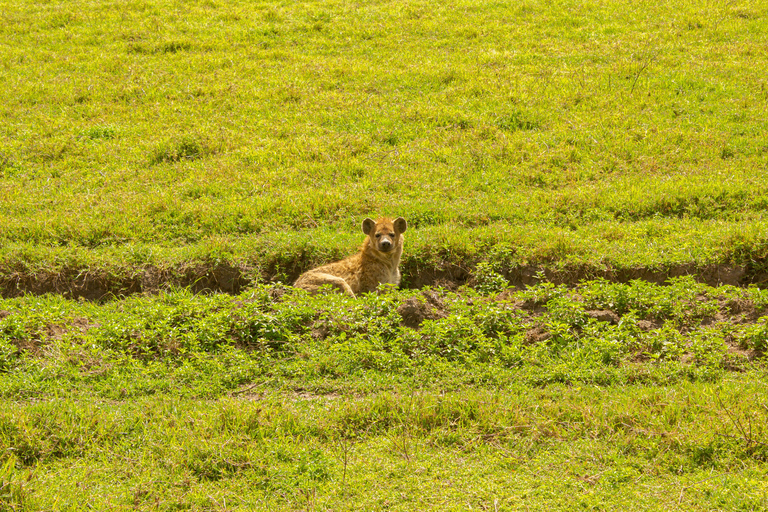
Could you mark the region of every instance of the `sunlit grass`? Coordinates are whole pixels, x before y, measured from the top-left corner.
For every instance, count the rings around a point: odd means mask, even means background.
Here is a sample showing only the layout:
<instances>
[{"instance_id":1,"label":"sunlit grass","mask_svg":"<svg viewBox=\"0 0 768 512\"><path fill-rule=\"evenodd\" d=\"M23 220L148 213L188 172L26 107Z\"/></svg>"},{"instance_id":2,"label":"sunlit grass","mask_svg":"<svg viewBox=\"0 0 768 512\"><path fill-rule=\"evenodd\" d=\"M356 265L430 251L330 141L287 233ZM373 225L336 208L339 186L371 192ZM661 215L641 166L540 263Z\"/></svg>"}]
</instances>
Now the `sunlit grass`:
<instances>
[{"instance_id":1,"label":"sunlit grass","mask_svg":"<svg viewBox=\"0 0 768 512\"><path fill-rule=\"evenodd\" d=\"M768 265L766 105L766 15L760 3L506 2L396 0L385 2L231 2L227 0L91 2L0 1L0 290L0 335L0 510L576 510L762 510L766 504L766 295L761 288L704 285L765 283ZM361 244L360 219L379 214L402 216L410 222L401 271L406 289L352 299L334 295L312 297L283 286L308 267L348 255Z\"/></svg>"},{"instance_id":2,"label":"sunlit grass","mask_svg":"<svg viewBox=\"0 0 768 512\"><path fill-rule=\"evenodd\" d=\"M487 268L478 286L489 292L406 291L351 299L340 295L312 297L283 286L258 288L236 296L201 296L182 291L99 304L45 296L0 301L0 464L1 502L15 510L61 509L88 506L121 510L181 507L194 510L210 508L285 509L320 506L343 509L437 507L528 506L533 509L570 510L575 503L616 510L665 510L683 503L692 509L765 507L765 407L766 293L756 288L708 287L685 277L660 287L640 280L627 285L595 280L572 289L545 281L514 293Z\"/></svg>"},{"instance_id":3,"label":"sunlit grass","mask_svg":"<svg viewBox=\"0 0 768 512\"><path fill-rule=\"evenodd\" d=\"M143 244L158 249L191 245L204 252L209 238L226 239L243 259L285 231L316 239L328 230L356 233L361 218L379 213L405 216L425 243L410 245L404 257L424 261L435 247L452 252L438 237L442 227L456 232L461 246L474 245L477 227L496 226L498 243L521 244L517 232L538 234L529 242L533 265L549 266L575 255L595 268L675 266L680 244L699 247L684 263L765 266L765 240L765 92L761 89L765 19L753 5L587 4L481 4L469 1L438 6L408 1L379 4L302 3L293 5L196 2L184 7L163 3L89 4L87 16L70 2L3 4L6 72L0 78L6 99L0 107L0 237L4 247L18 243L60 247L75 261L78 249ZM550 252L550 229L577 232L581 248ZM643 243L656 249L647 254L633 246L637 222L663 222L667 229L646 231ZM298 268L310 265L298 245L287 245L279 256ZM740 244L729 235L702 237L702 221L716 221L716 233L738 232L748 226ZM20 263L17 254L4 250L4 276ZM275 259L259 253L257 266L272 269ZM55 269L56 258L42 250L40 260ZM330 240L332 252L346 252L347 243ZM178 259L170 256L160 266L178 266ZM473 266L477 259L470 253L462 264ZM92 263L78 260L76 274Z\"/></svg>"}]
</instances>

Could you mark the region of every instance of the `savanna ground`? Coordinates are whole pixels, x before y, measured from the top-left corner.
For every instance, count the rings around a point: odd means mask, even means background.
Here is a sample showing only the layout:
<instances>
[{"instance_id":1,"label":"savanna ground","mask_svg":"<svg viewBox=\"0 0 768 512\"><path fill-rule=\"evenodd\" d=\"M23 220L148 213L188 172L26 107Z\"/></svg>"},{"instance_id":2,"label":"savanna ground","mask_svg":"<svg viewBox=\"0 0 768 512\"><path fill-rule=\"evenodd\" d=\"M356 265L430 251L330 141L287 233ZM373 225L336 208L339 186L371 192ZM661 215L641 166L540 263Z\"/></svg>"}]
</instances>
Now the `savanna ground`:
<instances>
[{"instance_id":1,"label":"savanna ground","mask_svg":"<svg viewBox=\"0 0 768 512\"><path fill-rule=\"evenodd\" d=\"M765 353L768 336L768 226L764 215L768 202L768 12L762 2L417 2L239 2L217 1L33 2L0 0L0 422L0 510L480 509L485 510L762 510L768 507L768 410ZM305 268L351 253L361 242L360 220L381 213L409 220L401 289L354 299L332 295L312 297L286 286Z\"/></svg>"}]
</instances>

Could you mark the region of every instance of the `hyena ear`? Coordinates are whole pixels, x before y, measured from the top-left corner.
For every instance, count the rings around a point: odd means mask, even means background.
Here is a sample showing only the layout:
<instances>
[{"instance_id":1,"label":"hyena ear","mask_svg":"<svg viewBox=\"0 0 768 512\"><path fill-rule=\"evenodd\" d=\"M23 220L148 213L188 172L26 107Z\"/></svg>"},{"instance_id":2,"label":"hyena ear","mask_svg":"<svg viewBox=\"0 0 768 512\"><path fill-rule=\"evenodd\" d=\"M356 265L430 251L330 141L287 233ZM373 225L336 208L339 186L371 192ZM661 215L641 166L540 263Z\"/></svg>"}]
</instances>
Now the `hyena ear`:
<instances>
[{"instance_id":1,"label":"hyena ear","mask_svg":"<svg viewBox=\"0 0 768 512\"><path fill-rule=\"evenodd\" d=\"M370 218L367 218L363 221L362 226L362 230L364 234L368 235L375 227L375 221Z\"/></svg>"},{"instance_id":2,"label":"hyena ear","mask_svg":"<svg viewBox=\"0 0 768 512\"><path fill-rule=\"evenodd\" d=\"M395 219L393 223L396 231L400 233L404 233L407 229L407 224L405 219L401 217Z\"/></svg>"}]
</instances>

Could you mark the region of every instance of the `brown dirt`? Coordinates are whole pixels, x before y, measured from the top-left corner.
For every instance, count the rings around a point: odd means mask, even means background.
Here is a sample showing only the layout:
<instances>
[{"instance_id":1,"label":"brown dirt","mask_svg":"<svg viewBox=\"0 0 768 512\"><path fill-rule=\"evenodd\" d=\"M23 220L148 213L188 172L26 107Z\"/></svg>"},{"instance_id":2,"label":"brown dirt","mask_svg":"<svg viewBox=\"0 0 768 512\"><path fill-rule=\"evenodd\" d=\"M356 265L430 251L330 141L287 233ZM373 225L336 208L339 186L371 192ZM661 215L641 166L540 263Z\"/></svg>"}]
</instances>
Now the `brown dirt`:
<instances>
[{"instance_id":1,"label":"brown dirt","mask_svg":"<svg viewBox=\"0 0 768 512\"><path fill-rule=\"evenodd\" d=\"M599 269L594 267L577 265L561 269L543 269L537 266L518 267L507 272L505 276L513 286L520 287L537 284L538 280L536 276L542 269L548 281L558 284L574 285L584 280L601 278L614 282L627 282L637 279L663 285L670 278L692 275L699 281L712 286L729 285L740 286L753 282L748 277L747 269L742 266L720 265L709 265L701 267L689 264L675 266L665 269L636 268L632 269Z\"/></svg>"},{"instance_id":2,"label":"brown dirt","mask_svg":"<svg viewBox=\"0 0 768 512\"><path fill-rule=\"evenodd\" d=\"M651 330L660 328L663 324L663 322L656 320L637 320L637 327L646 332Z\"/></svg>"},{"instance_id":3,"label":"brown dirt","mask_svg":"<svg viewBox=\"0 0 768 512\"><path fill-rule=\"evenodd\" d=\"M432 290L424 291L420 296L409 298L398 307L397 312L401 315L403 325L413 328L419 328L424 320L435 320L441 318L445 318L447 314L445 306L439 294Z\"/></svg>"},{"instance_id":4,"label":"brown dirt","mask_svg":"<svg viewBox=\"0 0 768 512\"><path fill-rule=\"evenodd\" d=\"M531 345L540 343L545 341L549 339L551 335L546 329L541 326L536 326L526 332L525 338L525 342Z\"/></svg>"},{"instance_id":5,"label":"brown dirt","mask_svg":"<svg viewBox=\"0 0 768 512\"><path fill-rule=\"evenodd\" d=\"M454 290L463 285L468 283L471 277L471 270L462 266L452 264L448 264L426 268L422 266L417 266L405 264L401 266L401 271L403 275L403 285L409 289L420 289L426 287L440 287L450 290Z\"/></svg>"},{"instance_id":6,"label":"brown dirt","mask_svg":"<svg viewBox=\"0 0 768 512\"><path fill-rule=\"evenodd\" d=\"M83 334L92 328L100 325L85 318L78 317L64 323L48 323L38 331L28 336L17 339L11 339L11 343L21 352L27 352L36 355L41 354L48 341L53 340L61 340L68 332L76 331ZM12 313L5 311L0 311L0 319L8 317Z\"/></svg>"},{"instance_id":7,"label":"brown dirt","mask_svg":"<svg viewBox=\"0 0 768 512\"><path fill-rule=\"evenodd\" d=\"M331 329L328 325L324 323L314 324L311 330L311 335L314 339L318 340L322 340L326 338L331 331Z\"/></svg>"},{"instance_id":8,"label":"brown dirt","mask_svg":"<svg viewBox=\"0 0 768 512\"><path fill-rule=\"evenodd\" d=\"M733 323L754 323L757 319L765 314L764 309L757 309L752 302L741 299L735 299L737 300L726 301L722 301L719 303L721 311L726 311L730 313L728 320Z\"/></svg>"},{"instance_id":9,"label":"brown dirt","mask_svg":"<svg viewBox=\"0 0 768 512\"><path fill-rule=\"evenodd\" d=\"M190 288L194 293L219 292L236 294L253 281L249 276L254 275L251 268L226 265L206 266L202 264L174 269L164 269L149 267L125 276L117 276L98 271L84 272L74 269L67 269L57 273L13 274L0 277L0 296L7 298L17 297L27 294L40 295L48 293L56 293L68 298L80 298L91 301L96 301L141 293L157 293L162 290L174 287Z\"/></svg>"},{"instance_id":10,"label":"brown dirt","mask_svg":"<svg viewBox=\"0 0 768 512\"><path fill-rule=\"evenodd\" d=\"M85 333L92 328L98 326L98 325L85 318L73 318L70 322L64 323L51 323L46 325L44 330L47 337L50 339L61 340L63 336L72 331L77 331L80 333Z\"/></svg>"},{"instance_id":11,"label":"brown dirt","mask_svg":"<svg viewBox=\"0 0 768 512\"><path fill-rule=\"evenodd\" d=\"M59 272L15 273L0 275L0 296L7 298L30 294L57 293L69 298L82 298L88 300L101 300L141 293L154 293L173 287L191 288L195 293L220 292L236 294L255 282L278 282L278 277L290 285L305 269L299 256L293 261L281 263L280 267L273 265L259 272L254 268L246 265L223 264L211 265L200 264L171 268L148 267L137 269L126 269L124 276L98 270L85 272L81 269L65 269ZM574 285L585 279L603 278L613 282L626 282L636 279L662 284L672 277L692 275L699 281L713 286L724 285L745 286L767 277L750 273L744 266L714 265L699 267L692 265L681 265L662 270L644 268L615 270L576 265L562 269L544 269L540 266L530 265L509 269L504 275L513 287L520 288L538 283L537 274L543 271L547 279L556 284ZM404 287L414 289L437 287L454 290L463 285L471 284L472 268L468 266L445 263L428 267L406 261L401 267Z\"/></svg>"},{"instance_id":12,"label":"brown dirt","mask_svg":"<svg viewBox=\"0 0 768 512\"><path fill-rule=\"evenodd\" d=\"M61 324L48 324L45 329L46 336L50 339L58 340L62 339L65 334L66 334L67 330L65 326Z\"/></svg>"},{"instance_id":13,"label":"brown dirt","mask_svg":"<svg viewBox=\"0 0 768 512\"><path fill-rule=\"evenodd\" d=\"M618 324L620 320L620 316L614 312L609 310L596 310L592 311L586 311L586 314L590 317L602 322L606 322L614 325Z\"/></svg>"}]
</instances>

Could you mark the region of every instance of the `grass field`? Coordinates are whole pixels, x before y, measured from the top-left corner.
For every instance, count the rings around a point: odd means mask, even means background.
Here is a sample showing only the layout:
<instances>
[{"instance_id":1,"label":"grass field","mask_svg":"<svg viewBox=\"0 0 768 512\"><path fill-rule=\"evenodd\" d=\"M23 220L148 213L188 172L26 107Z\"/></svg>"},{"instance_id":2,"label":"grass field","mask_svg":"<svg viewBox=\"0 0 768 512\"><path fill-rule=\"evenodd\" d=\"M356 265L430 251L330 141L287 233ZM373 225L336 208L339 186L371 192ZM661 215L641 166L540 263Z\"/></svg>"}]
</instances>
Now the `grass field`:
<instances>
[{"instance_id":1,"label":"grass field","mask_svg":"<svg viewBox=\"0 0 768 512\"><path fill-rule=\"evenodd\" d=\"M660 277L728 267L730 284L766 280L766 166L768 161L765 11L759 2L705 3L578 3L394 2L227 3L205 2L4 2L0 118L0 274L5 295L24 290L78 293L77 277L88 276L92 295L150 289L176 272L190 276L173 282L185 286L224 266L245 285L260 280L289 280L310 265L347 252L359 243L359 223L366 215L391 214L406 216L412 227L404 262L408 282L421 284L419 275L458 267L468 270L496 248L506 253L508 269L564 269L583 277L608 277L650 270Z\"/></svg>"},{"instance_id":2,"label":"grass field","mask_svg":"<svg viewBox=\"0 0 768 512\"><path fill-rule=\"evenodd\" d=\"M0 0L0 510L539 510L762 510L768 508L766 365L768 282L768 13L762 2L384 1L233 2L228 0L95 2ZM363 217L402 216L410 222L403 260L403 289L352 299L332 295L312 297L287 287L301 271L356 250Z\"/></svg>"}]
</instances>

